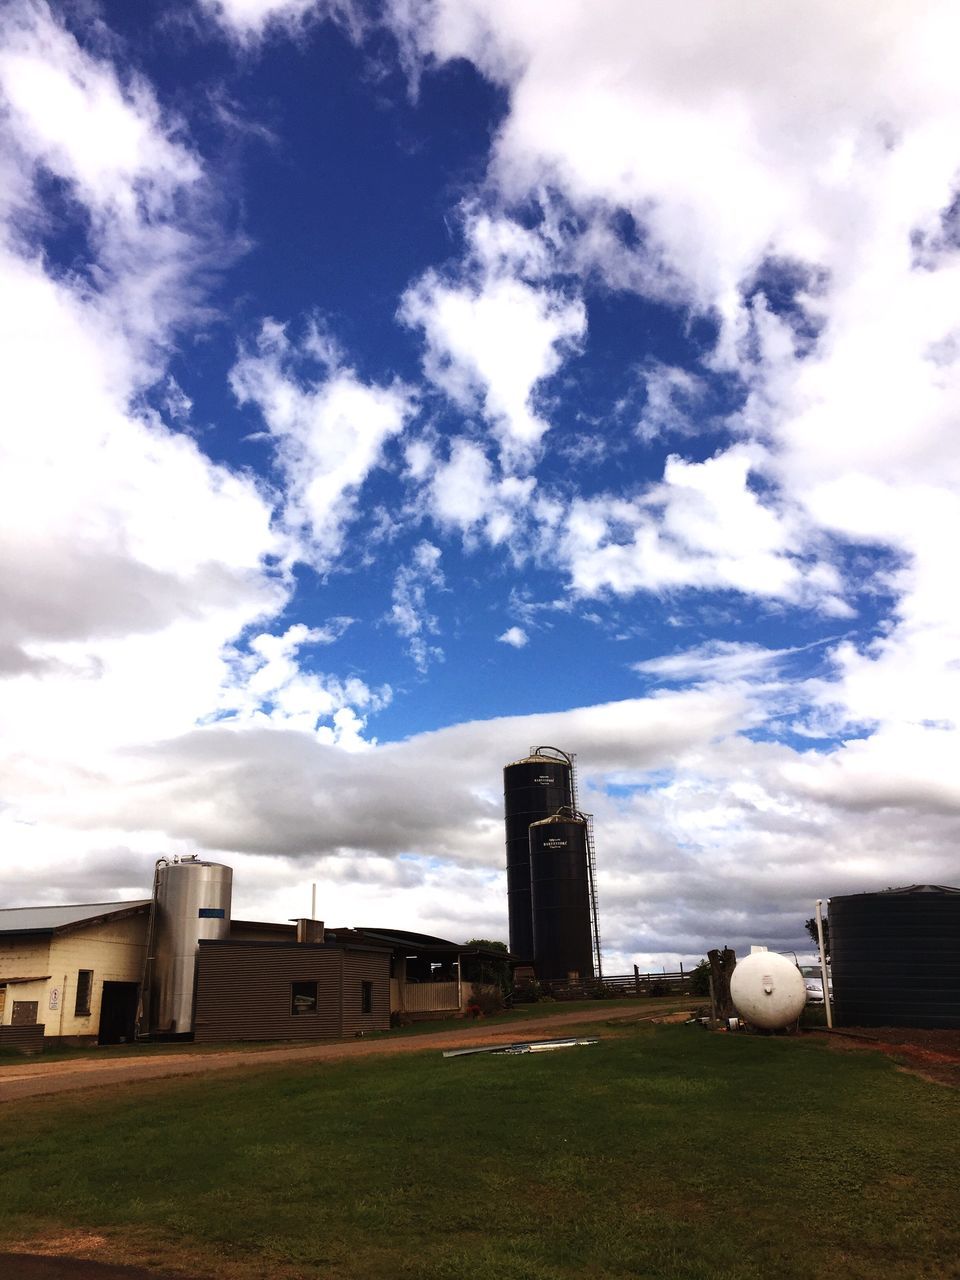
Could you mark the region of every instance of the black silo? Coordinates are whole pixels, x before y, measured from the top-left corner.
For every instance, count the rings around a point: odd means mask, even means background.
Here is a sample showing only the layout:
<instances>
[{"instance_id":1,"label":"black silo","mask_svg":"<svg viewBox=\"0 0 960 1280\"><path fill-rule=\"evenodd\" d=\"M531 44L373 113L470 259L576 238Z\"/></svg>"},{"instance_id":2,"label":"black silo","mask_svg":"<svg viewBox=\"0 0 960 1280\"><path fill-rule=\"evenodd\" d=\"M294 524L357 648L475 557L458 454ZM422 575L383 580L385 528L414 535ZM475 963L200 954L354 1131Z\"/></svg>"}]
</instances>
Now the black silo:
<instances>
[{"instance_id":1,"label":"black silo","mask_svg":"<svg viewBox=\"0 0 960 1280\"><path fill-rule=\"evenodd\" d=\"M886 891L834 897L829 904L830 954L836 1024L843 1026L899 1026L923 1028L960 1028L960 888L923 885Z\"/></svg>"},{"instance_id":2,"label":"black silo","mask_svg":"<svg viewBox=\"0 0 960 1280\"><path fill-rule=\"evenodd\" d=\"M562 980L573 974L584 980L594 976L586 818L566 807L555 815L530 826L529 833L534 963L538 980Z\"/></svg>"},{"instance_id":3,"label":"black silo","mask_svg":"<svg viewBox=\"0 0 960 1280\"><path fill-rule=\"evenodd\" d=\"M551 747L537 747L526 757L504 767L504 794L508 908L510 952L521 961L532 962L534 955L530 875L529 828L532 823L553 815L560 807L572 805L572 765L566 753Z\"/></svg>"}]
</instances>

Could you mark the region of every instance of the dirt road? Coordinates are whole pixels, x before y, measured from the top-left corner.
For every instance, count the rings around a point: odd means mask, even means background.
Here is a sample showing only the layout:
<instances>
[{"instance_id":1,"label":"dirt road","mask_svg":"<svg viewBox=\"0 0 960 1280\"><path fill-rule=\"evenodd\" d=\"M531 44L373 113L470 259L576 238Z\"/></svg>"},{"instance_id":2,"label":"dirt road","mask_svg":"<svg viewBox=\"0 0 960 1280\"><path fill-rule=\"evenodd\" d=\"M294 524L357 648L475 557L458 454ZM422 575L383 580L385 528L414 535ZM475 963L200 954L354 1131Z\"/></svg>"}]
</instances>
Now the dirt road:
<instances>
[{"instance_id":1,"label":"dirt road","mask_svg":"<svg viewBox=\"0 0 960 1280\"><path fill-rule=\"evenodd\" d=\"M240 1069L259 1069L301 1061L321 1063L349 1058L506 1043L527 1038L562 1038L565 1027L612 1021L628 1021L661 1016L647 1008L625 1016L622 1009L573 1010L546 1017L526 1018L519 1014L515 1022L493 1024L457 1022L450 1030L414 1035L202 1053L192 1052L48 1062L33 1060L0 1066L0 1103L34 1097L143 1081Z\"/></svg>"}]
</instances>

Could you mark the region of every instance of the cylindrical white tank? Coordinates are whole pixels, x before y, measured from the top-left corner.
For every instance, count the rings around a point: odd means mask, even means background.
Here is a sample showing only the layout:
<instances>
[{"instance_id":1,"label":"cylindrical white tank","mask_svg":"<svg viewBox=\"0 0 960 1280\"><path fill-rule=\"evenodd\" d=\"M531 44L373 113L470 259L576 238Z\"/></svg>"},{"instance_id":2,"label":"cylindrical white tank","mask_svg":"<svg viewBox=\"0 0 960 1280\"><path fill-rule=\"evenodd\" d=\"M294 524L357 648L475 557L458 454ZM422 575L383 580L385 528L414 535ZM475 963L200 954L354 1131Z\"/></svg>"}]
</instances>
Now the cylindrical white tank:
<instances>
[{"instance_id":1,"label":"cylindrical white tank","mask_svg":"<svg viewBox=\"0 0 960 1280\"><path fill-rule=\"evenodd\" d=\"M805 1006L806 992L804 979L795 963L782 955L764 950L755 952L737 963L730 981L730 994L734 1005L742 1018L753 1025L765 1029L780 1029L796 1021Z\"/></svg>"},{"instance_id":2,"label":"cylindrical white tank","mask_svg":"<svg viewBox=\"0 0 960 1280\"><path fill-rule=\"evenodd\" d=\"M182 1034L192 1032L196 961L199 940L204 939L225 939L229 936L232 890L232 868L192 857L158 864L156 879L156 911L154 956L152 968L153 1008L151 1031L162 1034Z\"/></svg>"}]
</instances>

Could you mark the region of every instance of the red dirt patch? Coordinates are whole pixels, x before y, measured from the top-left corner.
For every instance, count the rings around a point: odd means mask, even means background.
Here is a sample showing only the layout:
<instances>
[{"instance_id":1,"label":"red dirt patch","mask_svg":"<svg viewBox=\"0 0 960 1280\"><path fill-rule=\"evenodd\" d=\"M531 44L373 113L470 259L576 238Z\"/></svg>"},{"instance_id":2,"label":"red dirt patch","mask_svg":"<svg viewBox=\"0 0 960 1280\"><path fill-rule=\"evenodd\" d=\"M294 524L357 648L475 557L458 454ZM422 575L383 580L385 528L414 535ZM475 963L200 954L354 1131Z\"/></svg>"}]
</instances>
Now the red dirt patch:
<instances>
[{"instance_id":1,"label":"red dirt patch","mask_svg":"<svg viewBox=\"0 0 960 1280\"><path fill-rule=\"evenodd\" d=\"M869 1028L851 1027L811 1033L828 1040L833 1048L841 1050L869 1049L887 1054L898 1061L902 1070L940 1084L960 1088L960 1029L894 1028L885 1027Z\"/></svg>"}]
</instances>

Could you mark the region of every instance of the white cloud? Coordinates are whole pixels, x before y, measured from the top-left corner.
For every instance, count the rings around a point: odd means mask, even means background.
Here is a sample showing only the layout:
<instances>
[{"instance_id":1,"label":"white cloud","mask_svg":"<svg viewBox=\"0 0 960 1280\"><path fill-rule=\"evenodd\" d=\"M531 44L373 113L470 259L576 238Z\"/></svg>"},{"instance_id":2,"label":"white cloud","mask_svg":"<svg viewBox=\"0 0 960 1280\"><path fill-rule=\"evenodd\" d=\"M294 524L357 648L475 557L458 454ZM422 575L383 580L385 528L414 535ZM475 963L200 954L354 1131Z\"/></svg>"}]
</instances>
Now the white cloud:
<instances>
[{"instance_id":1,"label":"white cloud","mask_svg":"<svg viewBox=\"0 0 960 1280\"><path fill-rule=\"evenodd\" d=\"M431 269L405 293L399 313L405 324L422 329L426 340L425 374L466 413L478 407L498 440L505 469L528 467L550 423L537 406L537 385L559 369L565 355L576 349L586 330L586 317L582 301L536 283L547 253L541 240L512 223L477 215L468 218L467 232L471 253L462 278L446 279Z\"/></svg>"},{"instance_id":2,"label":"white cloud","mask_svg":"<svg viewBox=\"0 0 960 1280\"><path fill-rule=\"evenodd\" d=\"M609 496L574 500L565 516L559 551L569 568L574 589L586 596L609 590L623 596L642 590L658 592L687 587L736 591L765 598L812 604L830 614L844 617L850 611L839 595L840 577L827 561L804 562L794 551L803 544L806 530L797 513L768 493L764 502L750 486L751 471L767 466L762 453L738 445L702 463L690 463L674 455L666 461L663 482L633 501Z\"/></svg>"},{"instance_id":3,"label":"white cloud","mask_svg":"<svg viewBox=\"0 0 960 1280\"><path fill-rule=\"evenodd\" d=\"M78 857L96 883L129 885L137 864L148 882L151 851L202 849L237 866L239 899L251 915L287 917L317 879L324 918L341 923L383 922L461 936L505 936L506 900L503 867L502 765L539 741L577 750L583 806L595 813L601 913L610 970L662 955L698 957L710 944L803 946L802 924L815 897L896 883L948 882L960 820L960 796L935 735L889 744L890 788L883 790L879 761L859 763L869 743L801 754L782 745L745 738L756 711L742 688L716 686L555 713L467 723L352 752L310 732L214 724L128 753L107 772L77 771L69 795L40 778L17 794L16 824L9 809L0 820L12 856L48 862L47 885L75 877ZM910 780L896 762L903 749L921 752ZM273 637L270 648L290 651L296 637Z\"/></svg>"},{"instance_id":4,"label":"white cloud","mask_svg":"<svg viewBox=\"0 0 960 1280\"><path fill-rule=\"evenodd\" d=\"M642 440L653 440L660 436L694 434L705 425L696 418L705 387L704 381L684 369L652 361L644 368L643 377L646 394L646 402L635 431Z\"/></svg>"},{"instance_id":5,"label":"white cloud","mask_svg":"<svg viewBox=\"0 0 960 1280\"><path fill-rule=\"evenodd\" d=\"M502 476L496 479L493 467L481 445L459 436L452 441L447 461L434 462L429 488L430 511L441 527L460 529L469 546L478 535L493 546L508 545L517 559L525 555L524 534L528 507L536 485L533 477Z\"/></svg>"},{"instance_id":6,"label":"white cloud","mask_svg":"<svg viewBox=\"0 0 960 1280\"><path fill-rule=\"evenodd\" d=\"M427 636L437 634L439 627L437 619L425 606L429 588L442 589L446 582L440 565L441 549L424 539L415 547L410 563L399 568L395 578L392 596L393 604L387 619L408 642L408 651L419 671L424 674L432 661L443 659L443 648L428 642Z\"/></svg>"},{"instance_id":7,"label":"white cloud","mask_svg":"<svg viewBox=\"0 0 960 1280\"><path fill-rule=\"evenodd\" d=\"M285 548L272 526L272 504L252 479L210 461L190 436L169 429L158 413L141 408L144 389L159 384L173 417L189 410L164 365L163 350L196 309L196 269L207 261L209 184L200 160L142 81L119 75L109 60L85 52L42 3L7 5L0 20L0 88L4 101L0 162L13 198L0 208L0 347L4 354L0 412L5 427L0 445L0 646L3 818L12 864L40 868L64 855L97 876L106 849L113 860L187 849L130 809L117 826L104 821L134 771L147 791L159 793L163 780L138 773L129 751L184 734L228 704L235 723L314 723L313 738L351 748L360 744L361 712L390 696L357 680L302 676L292 660L298 641L332 639L339 621L325 633L288 632L281 653L262 631L247 675L264 687L234 686L240 663L234 641L251 627L261 628L288 603L289 581L269 567ZM41 250L47 229L39 190L51 174L64 185L76 248L71 272L60 270ZM131 887L117 872L113 886Z\"/></svg>"},{"instance_id":8,"label":"white cloud","mask_svg":"<svg viewBox=\"0 0 960 1280\"><path fill-rule=\"evenodd\" d=\"M243 350L229 377L239 403L255 403L278 447L278 457L285 479L288 525L306 538L305 554L320 566L329 564L342 549L346 527L354 517L359 493L370 472L381 465L384 444L399 433L414 410L410 390L396 382L389 386L364 384L352 369L341 364L339 351L324 333L313 326L299 349L291 343L283 326L269 320L263 322L255 350ZM301 376L296 368L309 357L322 364L320 377Z\"/></svg>"},{"instance_id":9,"label":"white cloud","mask_svg":"<svg viewBox=\"0 0 960 1280\"><path fill-rule=\"evenodd\" d=\"M769 649L757 644L719 641L707 641L698 646L681 652L633 663L631 668L640 674L653 676L663 681L731 681L772 672L792 650Z\"/></svg>"},{"instance_id":10,"label":"white cloud","mask_svg":"<svg viewBox=\"0 0 960 1280\"><path fill-rule=\"evenodd\" d=\"M529 642L529 637L525 631L518 626L513 626L497 637L498 641L518 649L525 647Z\"/></svg>"},{"instance_id":11,"label":"white cloud","mask_svg":"<svg viewBox=\"0 0 960 1280\"><path fill-rule=\"evenodd\" d=\"M940 547L955 542L948 496L960 480L954 429L960 377L959 255L942 221L956 194L960 159L960 87L951 60L960 20L950 3L874 6L869 13L820 2L744 9L735 23L708 0L689 6L681 28L668 10L623 0L598 8L582 0L398 3L389 8L410 57L418 52L427 65L464 56L509 92L509 108L495 141L488 184L503 203L542 201L556 261L601 271L608 282L719 319L721 336L708 364L740 373L751 393L736 429L765 443L765 477L779 492L779 512L744 488L733 464L676 462L665 478L662 511L613 499L576 503L566 518L566 548L578 589L655 590L674 585L735 590L844 612L834 570L809 563L819 553L818 524L838 537L889 546L905 557L897 639L862 659L876 667L877 692L886 682L882 656L894 645L920 670L926 649L950 647L958 620L941 618L937 640L913 620L931 597L957 599L935 538L918 532L899 512L916 511L920 530L939 522ZM657 370L644 434L677 424L676 401L695 389ZM771 273L793 273L794 315L778 318L766 303ZM616 214L632 215L636 237L620 236ZM580 220L563 223L557 213L572 207Z\"/></svg>"},{"instance_id":12,"label":"white cloud","mask_svg":"<svg viewBox=\"0 0 960 1280\"><path fill-rule=\"evenodd\" d=\"M309 21L328 17L340 22L351 31L357 30L360 24L359 7L351 0L197 0L201 7L207 12L233 37L248 44L260 39L271 29L290 35L302 30Z\"/></svg>"}]
</instances>

